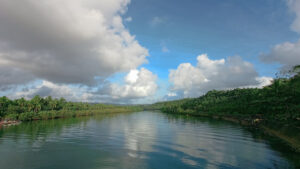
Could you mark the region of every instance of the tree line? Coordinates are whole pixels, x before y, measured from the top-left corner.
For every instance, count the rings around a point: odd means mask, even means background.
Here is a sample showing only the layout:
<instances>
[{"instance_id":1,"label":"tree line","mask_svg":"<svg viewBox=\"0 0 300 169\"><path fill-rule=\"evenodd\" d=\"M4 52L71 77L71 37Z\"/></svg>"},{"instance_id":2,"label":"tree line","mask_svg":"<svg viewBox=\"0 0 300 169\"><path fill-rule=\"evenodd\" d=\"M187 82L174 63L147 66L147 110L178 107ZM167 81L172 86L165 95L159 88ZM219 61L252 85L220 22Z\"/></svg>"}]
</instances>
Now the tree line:
<instances>
[{"instance_id":1,"label":"tree line","mask_svg":"<svg viewBox=\"0 0 300 169\"><path fill-rule=\"evenodd\" d=\"M0 119L28 121L31 120L50 119L66 117L72 117L79 116L90 115L98 113L113 112L123 112L136 111L142 109L137 106L122 106L103 104L94 104L79 102L69 102L65 100L67 99L61 98L60 99L54 98L54 99L50 96L43 98L38 95L29 100L23 98L11 100L5 96L0 97Z\"/></svg>"},{"instance_id":2,"label":"tree line","mask_svg":"<svg viewBox=\"0 0 300 169\"><path fill-rule=\"evenodd\" d=\"M209 116L218 115L230 116L240 118L245 118L253 119L255 118L280 122L292 121L298 124L300 123L300 65L286 72L281 72L273 81L271 85L263 87L262 89L256 88L251 88L228 90L223 90L219 91L215 90L210 91L204 95L193 99L186 99L174 101L157 103L155 105L164 112L200 115L205 115Z\"/></svg>"}]
</instances>

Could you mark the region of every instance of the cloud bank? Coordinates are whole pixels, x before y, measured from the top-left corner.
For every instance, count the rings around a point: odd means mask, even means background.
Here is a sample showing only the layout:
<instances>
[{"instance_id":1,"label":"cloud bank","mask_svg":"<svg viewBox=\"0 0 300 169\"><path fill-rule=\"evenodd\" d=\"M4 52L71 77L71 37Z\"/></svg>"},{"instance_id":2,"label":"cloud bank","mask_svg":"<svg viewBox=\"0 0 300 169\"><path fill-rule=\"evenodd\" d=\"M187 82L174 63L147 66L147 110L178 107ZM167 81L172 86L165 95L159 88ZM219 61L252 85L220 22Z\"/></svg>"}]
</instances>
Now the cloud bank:
<instances>
[{"instance_id":1,"label":"cloud bank","mask_svg":"<svg viewBox=\"0 0 300 169\"><path fill-rule=\"evenodd\" d=\"M142 68L139 70L135 69L130 71L124 78L124 84L109 83L105 85L97 91L90 95L91 96L87 99L94 100L104 100L107 102L111 102L130 103L134 101L136 101L136 99L146 98L152 96L157 92L158 86L156 82L157 80L157 75L154 74L148 70L144 68Z\"/></svg>"},{"instance_id":2,"label":"cloud bank","mask_svg":"<svg viewBox=\"0 0 300 169\"><path fill-rule=\"evenodd\" d=\"M266 54L264 54L260 56L262 60L263 61L267 63L279 63L285 67L289 67L294 66L298 64L300 64L300 39L299 41L295 43L287 42L280 44L277 45L271 49L270 53Z\"/></svg>"},{"instance_id":3,"label":"cloud bank","mask_svg":"<svg viewBox=\"0 0 300 169\"><path fill-rule=\"evenodd\" d=\"M96 90L98 91L93 91L93 89L87 87L85 88L78 86L73 86L61 84L56 84L45 80L40 84L33 87L26 88L19 92L17 92L9 97L14 98L18 98L23 97L27 99L32 99L35 95L39 95L42 97L51 96L54 98L59 98L63 97L70 101L85 102L97 102L99 101L109 103L134 103L137 99L141 99L153 96L155 94L158 87L156 83L157 76L145 68L141 68L140 70L135 69L130 71L124 78L124 84L120 84L107 82L101 87Z\"/></svg>"},{"instance_id":4,"label":"cloud bank","mask_svg":"<svg viewBox=\"0 0 300 169\"><path fill-rule=\"evenodd\" d=\"M139 44L135 37L124 27L122 16L126 11L130 0L63 0L40 1L34 0L0 0L0 21L1 25L0 32L0 91L14 90L18 86L23 87L23 91L15 92L10 96L13 98L24 97L30 99L35 95L46 96L50 95L57 98L64 97L69 100L76 101L93 101L129 100L139 98L143 98L154 94L157 88L156 81L157 77L148 70L144 68L137 70L142 64L147 63L148 50ZM107 83L107 78L119 72L130 72L125 78L125 85L120 85L112 83ZM101 95L92 91L94 89L102 90L103 85L108 90ZM29 84L36 82L37 80L41 80L42 84L28 88ZM126 18L124 22L130 22L133 18Z\"/></svg>"},{"instance_id":5,"label":"cloud bank","mask_svg":"<svg viewBox=\"0 0 300 169\"><path fill-rule=\"evenodd\" d=\"M12 67L5 72L16 71L15 68L27 73L28 77L42 79L56 83L62 83L92 85L97 83L97 79L103 79L117 72L126 72L136 68L147 61L146 57L148 54L148 50L140 45L124 26L121 16L127 9L129 0L75 0L66 0L62 1L58 0L45 1L29 0L0 0L0 21L1 25L0 34L0 67ZM16 76L6 76L7 78L16 79ZM2 78L0 85L5 84ZM5 81L13 82L13 80L5 79ZM27 82L27 78L22 81Z\"/></svg>"},{"instance_id":6,"label":"cloud bank","mask_svg":"<svg viewBox=\"0 0 300 169\"><path fill-rule=\"evenodd\" d=\"M42 97L52 96L54 98L60 98L62 97L68 100L75 101L87 101L85 97L86 97L86 93L81 89L77 87L70 87L69 85L57 84L47 81L41 81L43 82L39 85L30 88L26 88L22 90L24 91L17 92L11 96L9 97L14 98L14 99L24 97L22 98L30 99L37 95L41 96Z\"/></svg>"},{"instance_id":7,"label":"cloud bank","mask_svg":"<svg viewBox=\"0 0 300 169\"><path fill-rule=\"evenodd\" d=\"M174 70L170 70L169 80L172 85L169 96L174 97L197 97L206 93L207 91L215 89L217 90L250 87L262 87L263 85L267 85L271 83L272 78L266 77L259 77L258 74L251 63L244 61L238 56L230 57L226 59L212 60L208 58L207 54L202 54L197 57L197 65L195 66L189 63L183 63L178 66L178 68Z\"/></svg>"}]
</instances>

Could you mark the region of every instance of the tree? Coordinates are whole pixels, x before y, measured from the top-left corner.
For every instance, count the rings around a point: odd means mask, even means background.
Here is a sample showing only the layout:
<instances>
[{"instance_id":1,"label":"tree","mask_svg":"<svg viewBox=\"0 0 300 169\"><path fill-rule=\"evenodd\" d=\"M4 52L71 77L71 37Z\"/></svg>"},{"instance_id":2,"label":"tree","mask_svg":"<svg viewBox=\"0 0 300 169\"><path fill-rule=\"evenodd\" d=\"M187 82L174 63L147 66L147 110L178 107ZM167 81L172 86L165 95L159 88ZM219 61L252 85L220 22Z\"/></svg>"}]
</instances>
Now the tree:
<instances>
[{"instance_id":1,"label":"tree","mask_svg":"<svg viewBox=\"0 0 300 169\"><path fill-rule=\"evenodd\" d=\"M19 108L19 112L17 113L22 113L26 111L26 100L23 98L16 100L17 104Z\"/></svg>"},{"instance_id":2,"label":"tree","mask_svg":"<svg viewBox=\"0 0 300 169\"><path fill-rule=\"evenodd\" d=\"M55 110L57 108L58 104L58 100L56 99L52 100L51 100L50 104L49 102L51 110Z\"/></svg>"},{"instance_id":3,"label":"tree","mask_svg":"<svg viewBox=\"0 0 300 169\"><path fill-rule=\"evenodd\" d=\"M36 95L31 101L32 105L33 103L34 110L33 108L34 112L39 112L42 108L41 102L42 100L40 96L38 95Z\"/></svg>"},{"instance_id":4,"label":"tree","mask_svg":"<svg viewBox=\"0 0 300 169\"><path fill-rule=\"evenodd\" d=\"M11 104L11 101L5 96L1 97L0 98L0 118L6 115L6 112L9 104Z\"/></svg>"}]
</instances>

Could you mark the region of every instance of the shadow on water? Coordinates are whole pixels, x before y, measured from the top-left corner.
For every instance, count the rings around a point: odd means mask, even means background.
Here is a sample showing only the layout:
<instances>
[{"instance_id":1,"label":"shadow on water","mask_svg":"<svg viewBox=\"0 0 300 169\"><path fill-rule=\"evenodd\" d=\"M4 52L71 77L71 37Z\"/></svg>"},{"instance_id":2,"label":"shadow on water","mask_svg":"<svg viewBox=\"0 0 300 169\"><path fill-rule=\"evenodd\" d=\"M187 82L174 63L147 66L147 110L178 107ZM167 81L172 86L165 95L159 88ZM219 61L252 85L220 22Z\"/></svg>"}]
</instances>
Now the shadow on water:
<instances>
[{"instance_id":1,"label":"shadow on water","mask_svg":"<svg viewBox=\"0 0 300 169\"><path fill-rule=\"evenodd\" d=\"M247 129L252 135L252 137L256 140L260 141L261 140L265 141L271 148L272 149L279 153L282 157L287 159L289 162L293 163L296 168L300 168L300 153L298 152L293 151L292 149L281 140L277 138L266 134L262 131L257 129ZM299 133L294 133L297 134Z\"/></svg>"},{"instance_id":2,"label":"shadow on water","mask_svg":"<svg viewBox=\"0 0 300 169\"><path fill-rule=\"evenodd\" d=\"M255 142L258 142L265 143L270 146L271 149L279 153L281 157L285 158L286 159L296 167L294 168L300 168L300 153L293 150L281 140L278 138L271 136L267 134L261 130L260 129L242 126L238 124L231 122L226 121L219 119L215 119L208 117L197 117L184 115L172 114L165 114L166 119L171 122L184 123L191 123L196 125L206 123L213 126L220 127L229 125L235 127L242 128L244 133L247 134L249 133ZM281 126L271 126L276 130L281 130L285 134L290 136L294 136L297 140L299 138L299 134L300 134L298 129L293 130L293 129L282 128ZM275 162L277 161L272 161L273 163L274 168L281 168L283 167L279 165ZM234 166L229 166L223 165L225 166L220 166L220 168L231 168Z\"/></svg>"}]
</instances>

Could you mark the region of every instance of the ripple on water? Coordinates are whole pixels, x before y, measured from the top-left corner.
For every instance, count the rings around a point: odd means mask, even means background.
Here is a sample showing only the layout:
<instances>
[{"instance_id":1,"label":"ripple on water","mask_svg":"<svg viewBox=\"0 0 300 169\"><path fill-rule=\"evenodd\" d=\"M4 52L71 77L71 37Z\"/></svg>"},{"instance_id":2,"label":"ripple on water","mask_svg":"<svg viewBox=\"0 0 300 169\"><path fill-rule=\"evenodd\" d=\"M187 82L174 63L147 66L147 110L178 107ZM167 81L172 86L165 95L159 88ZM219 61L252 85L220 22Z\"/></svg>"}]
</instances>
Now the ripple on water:
<instances>
[{"instance_id":1,"label":"ripple on water","mask_svg":"<svg viewBox=\"0 0 300 169\"><path fill-rule=\"evenodd\" d=\"M23 124L9 128L0 130L0 168L59 168L138 168L160 168L165 169L188 168L296 168L292 160L288 158L283 154L272 149L267 141L254 139L251 133L243 129L242 127L225 122L215 120L197 119L188 119L177 116L171 116L156 112L141 112L129 114L109 115L71 119L62 119L50 121L43 121ZM292 158L298 160L300 158Z\"/></svg>"}]
</instances>

